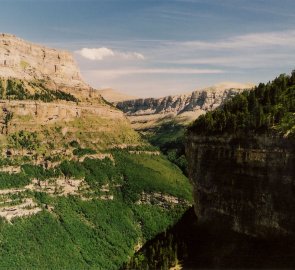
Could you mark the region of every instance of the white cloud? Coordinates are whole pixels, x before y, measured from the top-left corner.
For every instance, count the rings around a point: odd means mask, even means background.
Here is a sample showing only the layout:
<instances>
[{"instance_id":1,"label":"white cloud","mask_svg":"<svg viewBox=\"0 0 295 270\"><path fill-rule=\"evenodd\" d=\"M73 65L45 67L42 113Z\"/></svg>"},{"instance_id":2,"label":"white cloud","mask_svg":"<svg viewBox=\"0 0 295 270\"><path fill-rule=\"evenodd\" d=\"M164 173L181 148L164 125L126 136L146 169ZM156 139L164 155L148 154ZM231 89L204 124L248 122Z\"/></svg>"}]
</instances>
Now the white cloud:
<instances>
[{"instance_id":1,"label":"white cloud","mask_svg":"<svg viewBox=\"0 0 295 270\"><path fill-rule=\"evenodd\" d=\"M123 52L110 49L106 47L102 47L98 48L83 48L80 50L75 52L77 53L83 57L90 60L95 60L100 61L106 59L104 58L116 57L114 58L128 59L132 60L133 59L139 60L143 60L145 59L144 55L137 52Z\"/></svg>"},{"instance_id":2,"label":"white cloud","mask_svg":"<svg viewBox=\"0 0 295 270\"><path fill-rule=\"evenodd\" d=\"M100 47L102 48L84 48L76 52L85 58L92 60L102 60L107 57L114 56L115 54L112 50L105 47Z\"/></svg>"}]
</instances>

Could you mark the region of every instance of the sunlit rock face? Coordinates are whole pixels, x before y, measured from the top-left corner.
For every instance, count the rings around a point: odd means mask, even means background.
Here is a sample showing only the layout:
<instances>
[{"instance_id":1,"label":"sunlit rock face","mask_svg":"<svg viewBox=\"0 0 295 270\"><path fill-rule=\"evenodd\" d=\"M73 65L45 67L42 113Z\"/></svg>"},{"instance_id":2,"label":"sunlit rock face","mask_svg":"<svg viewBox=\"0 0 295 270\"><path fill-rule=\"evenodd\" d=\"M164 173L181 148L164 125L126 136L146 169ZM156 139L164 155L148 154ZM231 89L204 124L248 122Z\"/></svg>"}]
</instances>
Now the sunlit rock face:
<instances>
[{"instance_id":1,"label":"sunlit rock face","mask_svg":"<svg viewBox=\"0 0 295 270\"><path fill-rule=\"evenodd\" d=\"M224 225L238 232L256 236L283 235L294 235L295 231L295 144L293 139L276 138L264 135L247 137L237 136L199 136L194 132L189 132L186 148L190 171L190 179L194 187L195 211L200 221L211 221L219 226Z\"/></svg>"},{"instance_id":2,"label":"sunlit rock face","mask_svg":"<svg viewBox=\"0 0 295 270\"><path fill-rule=\"evenodd\" d=\"M49 78L58 88L63 87L90 88L86 83L82 81L79 70L71 54L65 51L48 48L25 41L15 36L8 34L0 34L0 77L8 78L9 77L28 80L46 80Z\"/></svg>"},{"instance_id":3,"label":"sunlit rock face","mask_svg":"<svg viewBox=\"0 0 295 270\"><path fill-rule=\"evenodd\" d=\"M225 102L244 90L251 87L250 83L243 85L237 85L241 88L229 88L225 85L212 87L201 90L197 90L188 94L177 95L173 96L168 96L161 98L149 98L128 100L116 103L117 108L123 111L130 121L134 129L141 131L143 131L157 127L162 123L170 119L170 120L175 121L181 124L187 124L189 123L208 111L214 110L220 106Z\"/></svg>"},{"instance_id":4,"label":"sunlit rock face","mask_svg":"<svg viewBox=\"0 0 295 270\"><path fill-rule=\"evenodd\" d=\"M169 113L180 114L189 111L194 111L201 110L205 111L214 109L220 105L226 100L242 90L240 89L208 89L206 90L201 90L195 91L189 94L178 95L172 96L168 96L161 98L153 98L137 99L120 102L117 103L117 107L128 115L143 115L158 114Z\"/></svg>"}]
</instances>

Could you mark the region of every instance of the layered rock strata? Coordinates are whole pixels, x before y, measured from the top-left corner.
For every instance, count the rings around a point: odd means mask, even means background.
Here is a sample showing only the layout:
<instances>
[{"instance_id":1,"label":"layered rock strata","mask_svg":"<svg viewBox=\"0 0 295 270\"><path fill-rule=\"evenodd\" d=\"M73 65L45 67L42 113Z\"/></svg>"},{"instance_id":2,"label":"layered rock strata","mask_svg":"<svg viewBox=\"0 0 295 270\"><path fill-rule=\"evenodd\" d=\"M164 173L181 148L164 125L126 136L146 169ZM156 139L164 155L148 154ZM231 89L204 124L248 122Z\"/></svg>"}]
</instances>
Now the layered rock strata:
<instances>
[{"instance_id":1,"label":"layered rock strata","mask_svg":"<svg viewBox=\"0 0 295 270\"><path fill-rule=\"evenodd\" d=\"M238 232L256 236L281 235L295 235L295 187L295 145L294 140L271 137L266 135L262 136L255 135L246 138L235 136L205 137L189 132L186 150L190 169L190 178L194 188L195 212L200 220L212 221L216 224L222 224Z\"/></svg>"},{"instance_id":2,"label":"layered rock strata","mask_svg":"<svg viewBox=\"0 0 295 270\"><path fill-rule=\"evenodd\" d=\"M79 70L71 54L65 51L48 48L25 41L13 35L7 34L0 34L0 77L8 78L9 77L28 80L46 80L50 79L57 87L72 87L84 89L88 89L89 87L81 78Z\"/></svg>"}]
</instances>

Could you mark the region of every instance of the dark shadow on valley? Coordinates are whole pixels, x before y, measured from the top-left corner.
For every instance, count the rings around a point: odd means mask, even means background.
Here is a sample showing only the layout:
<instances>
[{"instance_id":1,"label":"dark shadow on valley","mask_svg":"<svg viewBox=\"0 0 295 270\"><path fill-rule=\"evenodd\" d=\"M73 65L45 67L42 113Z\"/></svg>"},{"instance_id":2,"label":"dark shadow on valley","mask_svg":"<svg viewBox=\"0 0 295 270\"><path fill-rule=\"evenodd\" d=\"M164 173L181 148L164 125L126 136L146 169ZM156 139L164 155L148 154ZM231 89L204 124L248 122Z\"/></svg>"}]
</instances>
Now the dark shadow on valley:
<instances>
[{"instance_id":1,"label":"dark shadow on valley","mask_svg":"<svg viewBox=\"0 0 295 270\"><path fill-rule=\"evenodd\" d=\"M295 269L295 242L293 237L272 237L268 239L261 239L234 232L219 224L199 224L193 208L190 208L183 216L177 224L145 244L142 248L132 259L128 266L123 267L129 269L168 269L178 263L184 269L287 269Z\"/></svg>"}]
</instances>

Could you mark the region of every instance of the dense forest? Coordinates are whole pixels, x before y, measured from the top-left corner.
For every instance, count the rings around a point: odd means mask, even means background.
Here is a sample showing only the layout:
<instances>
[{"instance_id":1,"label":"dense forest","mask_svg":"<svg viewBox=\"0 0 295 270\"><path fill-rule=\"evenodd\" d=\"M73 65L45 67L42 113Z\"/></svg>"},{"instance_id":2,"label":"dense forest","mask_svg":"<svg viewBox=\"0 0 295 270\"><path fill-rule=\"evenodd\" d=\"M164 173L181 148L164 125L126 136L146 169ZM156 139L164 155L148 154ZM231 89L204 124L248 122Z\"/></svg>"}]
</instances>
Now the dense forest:
<instances>
[{"instance_id":1,"label":"dense forest","mask_svg":"<svg viewBox=\"0 0 295 270\"><path fill-rule=\"evenodd\" d=\"M286 136L294 136L295 132L295 119L294 115L295 111L295 69L290 75L282 74L272 81L265 84L261 83L250 91L245 91L241 94L236 96L231 100L227 102L221 107L198 118L188 129L196 131L199 134L209 135L229 133L229 134L242 132L243 133L249 133L253 132L257 133L272 132Z\"/></svg>"},{"instance_id":2,"label":"dense forest","mask_svg":"<svg viewBox=\"0 0 295 270\"><path fill-rule=\"evenodd\" d=\"M85 157L83 161L75 160L60 160L59 165L53 168L47 168L41 165L32 164L31 160L13 160L8 158L0 160L0 166L20 166L21 171L17 173L0 172L0 189L7 189L24 188L35 179L41 185L55 186L53 193L28 189L18 192L0 194L0 200L1 206L13 207L28 198L32 198L42 210L38 214L25 218L14 218L9 222L0 216L0 268L74 269L117 269L133 255L135 247L154 237L177 221L191 202L191 188L186 178L176 166L172 164L163 156L152 156L144 153L132 154L127 150L115 149L111 151L112 158L96 159L88 158L87 155L94 153L93 150L83 148L76 142L72 142L71 146L77 157ZM139 204L143 192L150 194L154 192L176 196L183 202L177 205L167 203L161 206L161 202L153 199L149 202ZM61 179L63 183L80 181L84 183L79 189L76 195L63 196L57 183L57 179Z\"/></svg>"},{"instance_id":3,"label":"dense forest","mask_svg":"<svg viewBox=\"0 0 295 270\"><path fill-rule=\"evenodd\" d=\"M170 120L164 123L163 123L154 129L149 135L144 137L152 144L160 149L162 153L166 155L168 159L179 167L187 177L188 173L187 162L185 155L185 145L184 147L185 135L184 137L186 126L176 122L175 120Z\"/></svg>"}]
</instances>

